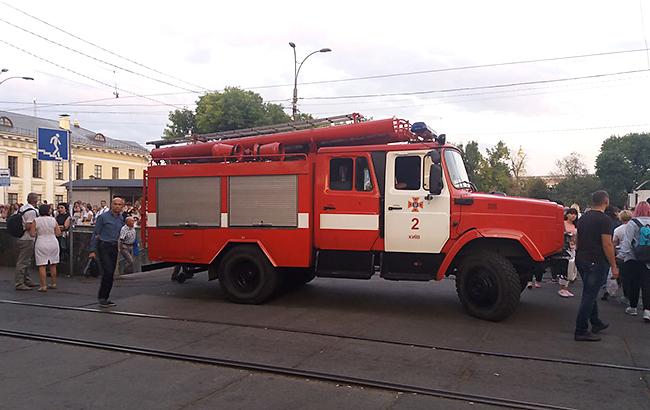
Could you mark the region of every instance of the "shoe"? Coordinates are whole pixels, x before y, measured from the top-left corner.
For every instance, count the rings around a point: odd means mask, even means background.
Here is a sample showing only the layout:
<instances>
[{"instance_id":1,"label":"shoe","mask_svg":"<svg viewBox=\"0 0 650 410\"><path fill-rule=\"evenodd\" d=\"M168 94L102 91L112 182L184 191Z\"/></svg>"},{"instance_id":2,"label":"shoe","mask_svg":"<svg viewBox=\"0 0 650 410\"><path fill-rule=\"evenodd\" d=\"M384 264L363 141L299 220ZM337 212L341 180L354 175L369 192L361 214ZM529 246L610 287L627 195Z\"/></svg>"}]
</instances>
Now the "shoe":
<instances>
[{"instance_id":1,"label":"shoe","mask_svg":"<svg viewBox=\"0 0 650 410\"><path fill-rule=\"evenodd\" d=\"M40 286L35 283L30 281L26 281L24 284L29 287L31 288L35 288Z\"/></svg>"},{"instance_id":2,"label":"shoe","mask_svg":"<svg viewBox=\"0 0 650 410\"><path fill-rule=\"evenodd\" d=\"M602 339L600 337L589 332L588 332L584 334L575 334L574 339L576 341L585 341L594 342L599 341Z\"/></svg>"},{"instance_id":3,"label":"shoe","mask_svg":"<svg viewBox=\"0 0 650 410\"><path fill-rule=\"evenodd\" d=\"M609 295L606 291L601 298L602 301L607 301L609 297Z\"/></svg>"},{"instance_id":4,"label":"shoe","mask_svg":"<svg viewBox=\"0 0 650 410\"><path fill-rule=\"evenodd\" d=\"M25 291L30 290L32 290L32 287L30 287L22 283L15 286L15 290Z\"/></svg>"},{"instance_id":5,"label":"shoe","mask_svg":"<svg viewBox=\"0 0 650 410\"><path fill-rule=\"evenodd\" d=\"M36 290L39 292L47 292L47 287L40 287Z\"/></svg>"},{"instance_id":6,"label":"shoe","mask_svg":"<svg viewBox=\"0 0 650 410\"><path fill-rule=\"evenodd\" d=\"M536 281L534 284L535 289L536 288L540 288L542 287L541 283Z\"/></svg>"},{"instance_id":7,"label":"shoe","mask_svg":"<svg viewBox=\"0 0 650 410\"><path fill-rule=\"evenodd\" d=\"M628 306L625 310L625 313L629 315L635 316L639 315L638 314L637 308L629 307Z\"/></svg>"},{"instance_id":8,"label":"shoe","mask_svg":"<svg viewBox=\"0 0 650 410\"><path fill-rule=\"evenodd\" d=\"M109 300L100 300L99 302L99 306L103 308L113 307L117 306L115 303Z\"/></svg>"},{"instance_id":9,"label":"shoe","mask_svg":"<svg viewBox=\"0 0 650 410\"><path fill-rule=\"evenodd\" d=\"M643 320L646 322L650 322L650 311L649 309L645 309L643 312Z\"/></svg>"},{"instance_id":10,"label":"shoe","mask_svg":"<svg viewBox=\"0 0 650 410\"><path fill-rule=\"evenodd\" d=\"M47 288L50 289L57 289L57 285L55 284L50 284L52 285L48 285Z\"/></svg>"},{"instance_id":11,"label":"shoe","mask_svg":"<svg viewBox=\"0 0 650 410\"><path fill-rule=\"evenodd\" d=\"M530 289L534 288L533 287L533 282L529 281L527 284L527 288Z\"/></svg>"},{"instance_id":12,"label":"shoe","mask_svg":"<svg viewBox=\"0 0 650 410\"><path fill-rule=\"evenodd\" d=\"M596 334L608 328L610 324L602 322L601 323L594 325L592 325L592 333L595 334Z\"/></svg>"},{"instance_id":13,"label":"shoe","mask_svg":"<svg viewBox=\"0 0 650 410\"><path fill-rule=\"evenodd\" d=\"M572 293L567 289L560 289L558 292L558 294L562 297L567 298L572 297L575 295Z\"/></svg>"}]
</instances>

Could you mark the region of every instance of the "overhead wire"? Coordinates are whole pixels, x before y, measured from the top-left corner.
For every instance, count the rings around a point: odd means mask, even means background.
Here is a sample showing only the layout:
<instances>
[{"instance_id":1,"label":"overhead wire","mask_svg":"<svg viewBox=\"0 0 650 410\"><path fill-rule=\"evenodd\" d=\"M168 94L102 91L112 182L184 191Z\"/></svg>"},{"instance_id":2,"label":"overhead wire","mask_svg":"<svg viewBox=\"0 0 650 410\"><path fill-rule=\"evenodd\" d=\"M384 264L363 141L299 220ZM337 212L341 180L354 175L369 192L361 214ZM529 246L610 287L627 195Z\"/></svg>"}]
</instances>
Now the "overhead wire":
<instances>
[{"instance_id":1,"label":"overhead wire","mask_svg":"<svg viewBox=\"0 0 650 410\"><path fill-rule=\"evenodd\" d=\"M4 1L0 1L0 3L26 16L50 27L56 30L101 50L107 53L124 60L141 67L189 85L202 89L206 91L210 91L210 89L187 81L143 64L117 53L65 30L40 18L35 16Z\"/></svg>"},{"instance_id":2,"label":"overhead wire","mask_svg":"<svg viewBox=\"0 0 650 410\"><path fill-rule=\"evenodd\" d=\"M162 80L137 72L125 67L120 66L99 58L93 56L48 38L44 36L14 24L0 17L0 21L10 26L39 38L52 44L56 45L74 53L78 54L98 62L129 73L137 76L170 86L194 93L199 93L199 91L193 90Z\"/></svg>"},{"instance_id":3,"label":"overhead wire","mask_svg":"<svg viewBox=\"0 0 650 410\"><path fill-rule=\"evenodd\" d=\"M305 97L299 98L302 100L331 100L342 99L365 98L371 98L395 96L420 95L476 90L512 87L526 85L542 84L572 81L593 78L599 78L636 73L646 72L650 71L650 69L644 69L623 71L610 73L602 73L590 75L538 80L517 82L488 85L431 90L406 92L381 93L350 95L328 96Z\"/></svg>"},{"instance_id":4,"label":"overhead wire","mask_svg":"<svg viewBox=\"0 0 650 410\"><path fill-rule=\"evenodd\" d=\"M116 87L110 84L81 73L67 67L61 65L50 60L35 54L27 50L8 42L0 37L0 42L8 46L18 50L47 63L77 75L98 83L106 86L111 89L116 89L123 92L142 98L169 106L178 109L182 108L180 106L168 103L137 93L122 88Z\"/></svg>"}]
</instances>

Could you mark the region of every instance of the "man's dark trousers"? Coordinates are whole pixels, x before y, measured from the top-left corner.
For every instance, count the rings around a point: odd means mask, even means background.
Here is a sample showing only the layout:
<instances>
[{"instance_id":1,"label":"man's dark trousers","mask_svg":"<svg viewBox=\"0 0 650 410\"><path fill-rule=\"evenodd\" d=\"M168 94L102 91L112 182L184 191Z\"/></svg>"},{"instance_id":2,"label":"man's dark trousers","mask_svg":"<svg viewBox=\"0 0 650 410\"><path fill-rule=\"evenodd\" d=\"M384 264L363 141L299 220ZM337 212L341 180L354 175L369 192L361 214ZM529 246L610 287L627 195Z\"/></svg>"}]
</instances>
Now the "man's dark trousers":
<instances>
[{"instance_id":1,"label":"man's dark trousers","mask_svg":"<svg viewBox=\"0 0 650 410\"><path fill-rule=\"evenodd\" d=\"M100 288L98 294L98 300L108 300L113 285L114 273L118 254L117 243L109 242L98 240L96 254L98 259L98 263L102 276Z\"/></svg>"},{"instance_id":2,"label":"man's dark trousers","mask_svg":"<svg viewBox=\"0 0 650 410\"><path fill-rule=\"evenodd\" d=\"M575 335L583 335L587 333L589 329L589 322L593 325L603 324L598 315L597 298L599 291L606 281L609 270L609 264L605 263L591 263L577 260L576 265L583 282L583 288L582 297L576 321Z\"/></svg>"}]
</instances>

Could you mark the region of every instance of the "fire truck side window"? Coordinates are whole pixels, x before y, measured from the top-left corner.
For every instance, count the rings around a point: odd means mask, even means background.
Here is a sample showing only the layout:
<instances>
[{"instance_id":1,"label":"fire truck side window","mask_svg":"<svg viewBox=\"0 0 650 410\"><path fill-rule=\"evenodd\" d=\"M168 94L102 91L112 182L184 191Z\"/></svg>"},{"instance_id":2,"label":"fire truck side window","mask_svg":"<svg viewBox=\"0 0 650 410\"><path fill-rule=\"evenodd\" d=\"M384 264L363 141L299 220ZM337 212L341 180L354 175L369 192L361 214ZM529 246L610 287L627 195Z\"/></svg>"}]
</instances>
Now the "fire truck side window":
<instances>
[{"instance_id":1,"label":"fire truck side window","mask_svg":"<svg viewBox=\"0 0 650 410\"><path fill-rule=\"evenodd\" d=\"M373 191L373 186L368 162L365 157L360 157L356 159L355 180L355 187L356 191Z\"/></svg>"},{"instance_id":2,"label":"fire truck side window","mask_svg":"<svg viewBox=\"0 0 650 410\"><path fill-rule=\"evenodd\" d=\"M404 156L395 158L395 189L402 190L419 190L421 182L421 156Z\"/></svg>"},{"instance_id":3,"label":"fire truck side window","mask_svg":"<svg viewBox=\"0 0 650 410\"><path fill-rule=\"evenodd\" d=\"M352 190L353 162L352 158L334 158L330 160L330 177L329 188L333 190Z\"/></svg>"}]
</instances>

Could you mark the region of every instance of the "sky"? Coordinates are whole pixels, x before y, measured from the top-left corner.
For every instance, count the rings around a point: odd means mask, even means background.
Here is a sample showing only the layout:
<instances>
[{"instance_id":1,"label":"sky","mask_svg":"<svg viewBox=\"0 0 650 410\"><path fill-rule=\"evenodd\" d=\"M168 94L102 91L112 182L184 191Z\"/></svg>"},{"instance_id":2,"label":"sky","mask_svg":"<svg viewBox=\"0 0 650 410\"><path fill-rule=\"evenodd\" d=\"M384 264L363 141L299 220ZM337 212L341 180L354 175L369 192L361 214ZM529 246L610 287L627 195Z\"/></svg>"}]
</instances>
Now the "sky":
<instances>
[{"instance_id":1,"label":"sky","mask_svg":"<svg viewBox=\"0 0 650 410\"><path fill-rule=\"evenodd\" d=\"M114 138L144 143L161 137L170 109L193 108L200 94L233 85L258 92L265 100L280 103L290 114L294 67L293 52L288 43L295 42L299 61L315 49L331 48L333 52L313 54L304 64L298 80L299 110L320 117L357 112L376 119L394 117L424 122L456 144L475 140L483 150L503 140L514 152L521 147L527 155L527 175L547 175L555 170L555 161L577 151L592 172L602 141L612 135L650 131L650 55L647 44L650 33L650 0L588 1L413 1L409 2L349 1L307 2L303 1L173 2L140 2L116 0L109 2L0 0L0 67L10 70L0 76L0 82L11 75L35 77L33 81L14 79L0 85L0 109L54 119L65 112L84 127Z\"/></svg>"}]
</instances>

